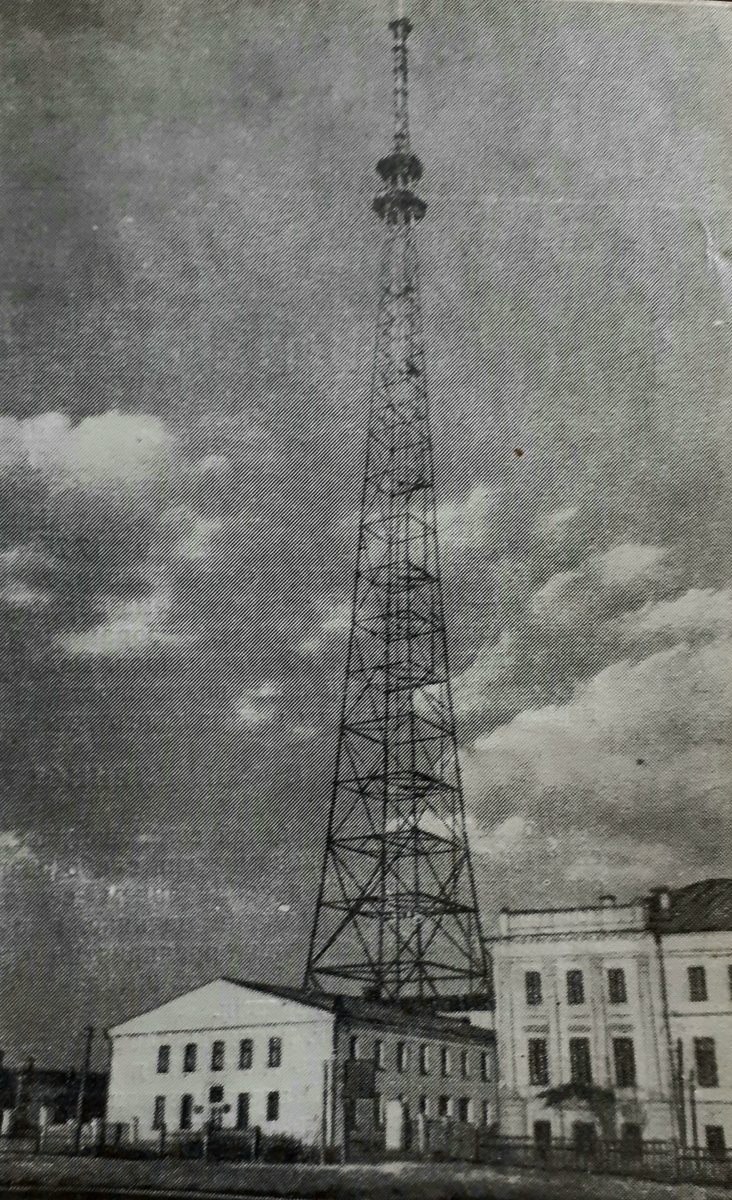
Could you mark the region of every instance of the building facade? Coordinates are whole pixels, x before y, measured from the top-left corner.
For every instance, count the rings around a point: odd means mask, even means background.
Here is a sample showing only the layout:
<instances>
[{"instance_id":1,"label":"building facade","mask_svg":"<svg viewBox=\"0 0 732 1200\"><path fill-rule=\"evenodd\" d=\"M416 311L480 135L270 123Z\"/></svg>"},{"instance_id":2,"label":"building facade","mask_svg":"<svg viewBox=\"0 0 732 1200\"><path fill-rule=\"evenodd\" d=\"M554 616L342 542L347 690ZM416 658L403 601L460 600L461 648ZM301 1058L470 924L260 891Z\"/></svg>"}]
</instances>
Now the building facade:
<instances>
[{"instance_id":1,"label":"building facade","mask_svg":"<svg viewBox=\"0 0 732 1200\"><path fill-rule=\"evenodd\" d=\"M641 1153L644 1141L675 1140L681 1147L700 1146L720 1154L732 1139L732 881L708 881L678 890L660 889L634 904L619 905L608 895L597 906L580 909L503 912L493 950L496 985L496 1028L501 1079L499 1100L502 1132L547 1143L556 1138L591 1145L598 1137L623 1143L629 1153Z\"/></svg>"},{"instance_id":2,"label":"building facade","mask_svg":"<svg viewBox=\"0 0 732 1200\"><path fill-rule=\"evenodd\" d=\"M133 1137L145 1140L160 1138L162 1129L174 1134L211 1128L242 1130L257 1127L266 1135L285 1134L325 1149L342 1146L355 1135L377 1144L386 1137L387 1112L397 1105L404 1134L420 1112L427 1119L493 1125L497 1116L497 1075L494 1034L459 1018L406 1012L398 1007L351 998L328 997L289 988L273 988L221 978L108 1030L112 1048L107 1121L128 1126Z\"/></svg>"},{"instance_id":3,"label":"building facade","mask_svg":"<svg viewBox=\"0 0 732 1200\"><path fill-rule=\"evenodd\" d=\"M732 880L705 880L679 890L657 889L648 901L649 925L659 946L659 962L665 991L677 1097L679 1137L683 1145L707 1147L715 1155L732 1148Z\"/></svg>"}]
</instances>

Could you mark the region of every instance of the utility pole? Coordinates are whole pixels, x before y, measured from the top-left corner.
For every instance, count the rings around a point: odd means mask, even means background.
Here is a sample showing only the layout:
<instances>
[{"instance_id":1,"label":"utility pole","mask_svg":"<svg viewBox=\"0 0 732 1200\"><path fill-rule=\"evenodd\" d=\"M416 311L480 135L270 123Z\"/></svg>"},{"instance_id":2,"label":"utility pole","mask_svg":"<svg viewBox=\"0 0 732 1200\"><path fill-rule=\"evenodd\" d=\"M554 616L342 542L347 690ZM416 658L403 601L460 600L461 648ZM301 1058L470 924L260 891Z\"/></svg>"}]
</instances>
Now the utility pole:
<instances>
[{"instance_id":1,"label":"utility pole","mask_svg":"<svg viewBox=\"0 0 732 1200\"><path fill-rule=\"evenodd\" d=\"M74 1154L78 1154L80 1150L83 1119L83 1110L91 1059L91 1054L94 1031L93 1026L87 1026L85 1032L85 1048L77 1098L73 1150Z\"/></svg>"}]
</instances>

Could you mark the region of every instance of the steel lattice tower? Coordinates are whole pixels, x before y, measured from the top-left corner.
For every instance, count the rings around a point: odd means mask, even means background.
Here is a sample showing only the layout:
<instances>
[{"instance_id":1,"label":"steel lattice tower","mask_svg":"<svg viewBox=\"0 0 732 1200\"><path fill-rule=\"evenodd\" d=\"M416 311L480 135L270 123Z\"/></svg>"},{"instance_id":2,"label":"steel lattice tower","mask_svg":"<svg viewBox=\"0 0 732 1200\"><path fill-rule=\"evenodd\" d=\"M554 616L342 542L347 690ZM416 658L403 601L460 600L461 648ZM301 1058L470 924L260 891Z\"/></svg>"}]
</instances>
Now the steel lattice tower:
<instances>
[{"instance_id":1,"label":"steel lattice tower","mask_svg":"<svg viewBox=\"0 0 732 1200\"><path fill-rule=\"evenodd\" d=\"M432 447L429 425L415 230L427 207L413 189L422 174L422 163L409 147L407 57L408 19L402 17L389 24L393 35L395 130L393 151L376 164L384 186L372 205L386 227L352 619L334 787L322 875L306 970L305 986L324 990L339 978L382 1000L487 994L488 976L466 829L448 666L438 553Z\"/></svg>"}]
</instances>

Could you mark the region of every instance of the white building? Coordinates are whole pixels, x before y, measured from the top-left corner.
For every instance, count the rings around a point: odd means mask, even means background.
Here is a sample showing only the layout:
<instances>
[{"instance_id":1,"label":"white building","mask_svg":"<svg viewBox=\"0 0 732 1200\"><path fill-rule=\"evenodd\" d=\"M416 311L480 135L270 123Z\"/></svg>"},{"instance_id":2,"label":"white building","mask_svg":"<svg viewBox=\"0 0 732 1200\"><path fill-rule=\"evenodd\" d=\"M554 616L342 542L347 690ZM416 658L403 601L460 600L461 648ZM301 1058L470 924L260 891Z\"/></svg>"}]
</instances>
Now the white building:
<instances>
[{"instance_id":1,"label":"white building","mask_svg":"<svg viewBox=\"0 0 732 1200\"><path fill-rule=\"evenodd\" d=\"M676 891L657 889L648 902L649 923L659 946L659 961L667 1004L669 1031L676 1086L679 1134L682 1144L707 1146L714 1154L732 1146L732 879L705 880Z\"/></svg>"},{"instance_id":2,"label":"white building","mask_svg":"<svg viewBox=\"0 0 732 1200\"><path fill-rule=\"evenodd\" d=\"M530 1137L543 1144L556 1137L590 1145L596 1136L621 1140L630 1153L639 1153L643 1141L676 1139L680 1145L705 1145L715 1154L732 1143L732 880L707 881L674 891L660 889L635 904L619 905L608 895L595 908L502 912L499 937L493 940L502 1133Z\"/></svg>"},{"instance_id":3,"label":"white building","mask_svg":"<svg viewBox=\"0 0 732 1200\"><path fill-rule=\"evenodd\" d=\"M496 1121L497 1076L494 1034L463 1019L414 1012L354 998L321 996L296 989L272 987L221 978L108 1030L112 1045L107 1121L127 1125L140 1140L158 1138L162 1127L172 1134L210 1127L240 1129L258 1126L264 1134L289 1134L310 1145L339 1146L350 1136L384 1141L384 1115L390 1102L397 1102L405 1117L425 1116L491 1126Z\"/></svg>"}]
</instances>

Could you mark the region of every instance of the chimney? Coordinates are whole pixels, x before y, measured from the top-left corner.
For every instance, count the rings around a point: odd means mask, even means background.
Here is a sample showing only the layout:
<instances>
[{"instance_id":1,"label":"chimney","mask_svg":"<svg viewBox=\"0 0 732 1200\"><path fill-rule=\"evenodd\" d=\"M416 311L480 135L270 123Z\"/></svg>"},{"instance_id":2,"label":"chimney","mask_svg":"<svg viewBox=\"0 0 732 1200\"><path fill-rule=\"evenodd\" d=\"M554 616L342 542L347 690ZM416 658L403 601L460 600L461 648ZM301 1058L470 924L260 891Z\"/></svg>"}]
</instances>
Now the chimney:
<instances>
[{"instance_id":1,"label":"chimney","mask_svg":"<svg viewBox=\"0 0 732 1200\"><path fill-rule=\"evenodd\" d=\"M612 908L616 905L617 901L616 895L608 893L600 895L599 900L600 906L603 908Z\"/></svg>"}]
</instances>

